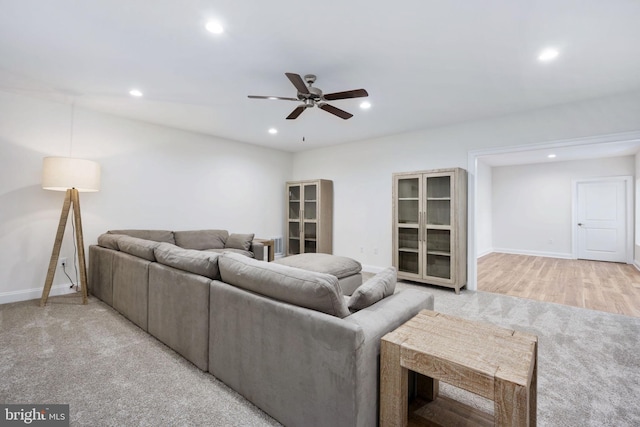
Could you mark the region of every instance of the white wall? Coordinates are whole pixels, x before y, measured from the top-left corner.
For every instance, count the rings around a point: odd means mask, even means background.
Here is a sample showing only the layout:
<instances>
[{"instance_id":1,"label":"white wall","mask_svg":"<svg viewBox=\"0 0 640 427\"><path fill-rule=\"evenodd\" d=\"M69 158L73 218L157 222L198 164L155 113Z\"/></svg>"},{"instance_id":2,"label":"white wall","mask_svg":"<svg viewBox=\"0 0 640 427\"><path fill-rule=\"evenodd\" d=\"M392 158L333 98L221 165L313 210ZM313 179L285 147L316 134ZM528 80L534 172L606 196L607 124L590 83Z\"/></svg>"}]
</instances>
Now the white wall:
<instances>
[{"instance_id":1,"label":"white wall","mask_svg":"<svg viewBox=\"0 0 640 427\"><path fill-rule=\"evenodd\" d=\"M478 121L357 142L294 154L294 179L308 179L323 178L333 180L335 196L334 211L334 253L355 258L366 266L385 267L392 263L391 244L391 174L395 172L451 167L467 168L469 151L496 147L517 146L574 138L640 130L640 92L623 95ZM473 220L475 211L470 207L470 215ZM475 176L470 176L472 190ZM365 247L364 253L359 252L360 245Z\"/></svg>"},{"instance_id":2,"label":"white wall","mask_svg":"<svg viewBox=\"0 0 640 427\"><path fill-rule=\"evenodd\" d=\"M634 263L637 268L640 269L640 153L637 153L635 157L635 167L636 171L635 188L635 217L634 224L635 228L634 251Z\"/></svg>"},{"instance_id":3,"label":"white wall","mask_svg":"<svg viewBox=\"0 0 640 427\"><path fill-rule=\"evenodd\" d=\"M478 161L476 173L477 177L476 200L476 234L477 256L480 257L493 251L493 188L492 167L482 161Z\"/></svg>"},{"instance_id":4,"label":"white wall","mask_svg":"<svg viewBox=\"0 0 640 427\"><path fill-rule=\"evenodd\" d=\"M635 175L635 156L609 158L498 167L493 167L493 210L493 246L495 251L500 252L567 258L572 258L572 202L573 180L602 177Z\"/></svg>"},{"instance_id":5,"label":"white wall","mask_svg":"<svg viewBox=\"0 0 640 427\"><path fill-rule=\"evenodd\" d=\"M291 178L292 154L120 118L76 107L72 140L70 136L71 122L71 106L0 92L0 303L39 297L43 286L65 193L42 190L40 185L42 160L45 156L72 156L99 161L102 168L102 187L99 193L81 193L81 200L85 245L95 243L98 235L109 229L122 228L195 229L204 228L221 228L243 233L254 232L257 237L271 237L283 234L284 182ZM69 222L65 236L61 256L73 260L72 235ZM54 283L59 291L63 291L68 280L58 270Z\"/></svg>"}]
</instances>

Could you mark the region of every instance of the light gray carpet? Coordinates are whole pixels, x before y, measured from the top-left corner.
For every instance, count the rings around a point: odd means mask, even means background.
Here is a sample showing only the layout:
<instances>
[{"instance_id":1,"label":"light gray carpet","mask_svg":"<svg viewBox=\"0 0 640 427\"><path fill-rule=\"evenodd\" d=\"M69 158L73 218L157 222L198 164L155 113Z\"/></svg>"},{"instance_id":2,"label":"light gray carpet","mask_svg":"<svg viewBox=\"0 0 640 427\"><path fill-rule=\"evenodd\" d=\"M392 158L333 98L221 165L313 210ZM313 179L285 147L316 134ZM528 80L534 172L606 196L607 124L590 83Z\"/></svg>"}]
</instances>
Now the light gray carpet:
<instances>
[{"instance_id":1,"label":"light gray carpet","mask_svg":"<svg viewBox=\"0 0 640 427\"><path fill-rule=\"evenodd\" d=\"M201 371L95 298L85 306L79 304L79 297L52 297L47 307L41 308L36 301L0 305L0 403L70 403L72 425L112 426L274 426L279 424L212 376ZM640 319L480 292L463 291L461 295L439 288L399 283L398 287L415 286L435 294L435 310L533 333L539 335L538 426L640 426L640 343ZM491 409L490 403L472 398L471 404ZM443 386L443 394L459 396L459 391Z\"/></svg>"}]
</instances>

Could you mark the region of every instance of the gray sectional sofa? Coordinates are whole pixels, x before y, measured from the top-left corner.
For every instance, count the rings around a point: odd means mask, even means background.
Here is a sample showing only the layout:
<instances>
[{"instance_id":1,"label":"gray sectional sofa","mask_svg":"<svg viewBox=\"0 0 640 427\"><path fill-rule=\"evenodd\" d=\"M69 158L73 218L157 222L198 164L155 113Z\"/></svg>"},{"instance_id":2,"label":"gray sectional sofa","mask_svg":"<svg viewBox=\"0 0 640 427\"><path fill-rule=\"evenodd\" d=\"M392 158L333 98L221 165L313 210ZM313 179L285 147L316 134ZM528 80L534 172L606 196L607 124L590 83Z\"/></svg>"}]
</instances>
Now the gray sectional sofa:
<instances>
[{"instance_id":1,"label":"gray sectional sofa","mask_svg":"<svg viewBox=\"0 0 640 427\"><path fill-rule=\"evenodd\" d=\"M286 426L375 426L378 420L379 364L380 338L412 317L422 309L433 309L433 298L429 293L411 289L395 292L395 272L391 267L362 284L351 296L343 295L337 278L332 275L256 260L248 253L232 248L209 248L212 243L225 245L227 240L215 242L220 231L209 230L184 232L116 230L100 236L97 244L89 247L89 289L91 293L113 307L137 325L203 370L209 372Z\"/></svg>"}]
</instances>

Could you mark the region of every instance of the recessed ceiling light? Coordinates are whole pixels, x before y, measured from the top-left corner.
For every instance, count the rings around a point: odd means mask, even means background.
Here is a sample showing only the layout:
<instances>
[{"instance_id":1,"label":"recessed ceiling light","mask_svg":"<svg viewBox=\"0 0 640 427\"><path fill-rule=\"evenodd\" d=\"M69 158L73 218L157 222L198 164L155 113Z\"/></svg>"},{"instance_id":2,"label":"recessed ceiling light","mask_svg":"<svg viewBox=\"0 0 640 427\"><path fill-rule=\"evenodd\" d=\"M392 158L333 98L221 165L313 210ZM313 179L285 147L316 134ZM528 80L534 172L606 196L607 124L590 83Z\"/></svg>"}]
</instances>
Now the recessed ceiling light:
<instances>
[{"instance_id":1,"label":"recessed ceiling light","mask_svg":"<svg viewBox=\"0 0 640 427\"><path fill-rule=\"evenodd\" d=\"M556 155L554 154L549 154L547 157L551 159L554 158L556 158Z\"/></svg>"},{"instance_id":2,"label":"recessed ceiling light","mask_svg":"<svg viewBox=\"0 0 640 427\"><path fill-rule=\"evenodd\" d=\"M542 62L547 62L552 60L556 58L559 54L558 50L554 48L546 48L540 52L539 57L538 55L538 60Z\"/></svg>"},{"instance_id":3,"label":"recessed ceiling light","mask_svg":"<svg viewBox=\"0 0 640 427\"><path fill-rule=\"evenodd\" d=\"M130 95L136 97L142 97L143 95L143 94L140 90L136 89L133 89L129 91L129 93Z\"/></svg>"},{"instance_id":4,"label":"recessed ceiling light","mask_svg":"<svg viewBox=\"0 0 640 427\"><path fill-rule=\"evenodd\" d=\"M368 109L372 106L371 105L368 101L364 101L360 104L360 108L363 109Z\"/></svg>"},{"instance_id":5,"label":"recessed ceiling light","mask_svg":"<svg viewBox=\"0 0 640 427\"><path fill-rule=\"evenodd\" d=\"M278 133L278 130L275 128L270 128L268 131L269 133L273 135Z\"/></svg>"},{"instance_id":6,"label":"recessed ceiling light","mask_svg":"<svg viewBox=\"0 0 640 427\"><path fill-rule=\"evenodd\" d=\"M224 29L220 22L216 21L209 21L205 26L208 31L214 34L222 34L224 31Z\"/></svg>"}]
</instances>

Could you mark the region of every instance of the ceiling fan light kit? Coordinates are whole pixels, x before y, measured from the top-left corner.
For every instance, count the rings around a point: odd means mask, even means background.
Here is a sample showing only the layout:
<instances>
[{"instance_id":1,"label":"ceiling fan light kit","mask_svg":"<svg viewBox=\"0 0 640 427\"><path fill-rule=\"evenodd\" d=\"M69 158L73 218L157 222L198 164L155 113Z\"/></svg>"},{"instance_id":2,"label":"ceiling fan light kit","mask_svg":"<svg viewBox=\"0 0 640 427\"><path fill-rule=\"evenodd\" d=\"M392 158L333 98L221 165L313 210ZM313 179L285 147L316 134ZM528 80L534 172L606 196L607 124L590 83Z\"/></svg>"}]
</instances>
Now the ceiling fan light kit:
<instances>
[{"instance_id":1,"label":"ceiling fan light kit","mask_svg":"<svg viewBox=\"0 0 640 427\"><path fill-rule=\"evenodd\" d=\"M295 119L307 109L317 106L321 109L345 120L352 117L354 115L325 102L330 101L354 98L367 97L369 93L364 89L359 89L323 94L322 90L312 85L316 80L316 76L312 74L308 74L304 76L304 80L299 74L291 73L285 73L286 76L297 90L297 98L287 97L249 95L248 97L252 99L273 99L303 102L296 108L285 118L291 120Z\"/></svg>"}]
</instances>

